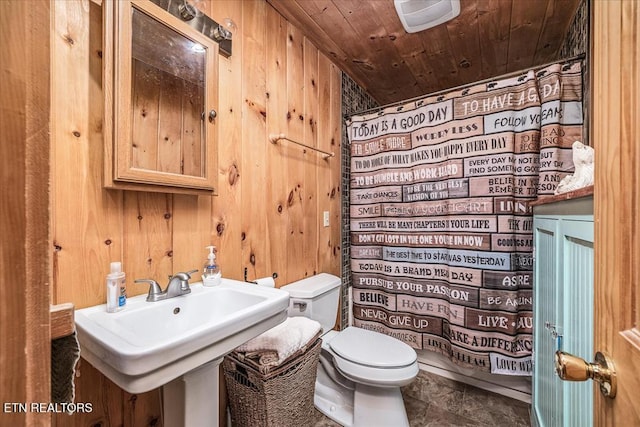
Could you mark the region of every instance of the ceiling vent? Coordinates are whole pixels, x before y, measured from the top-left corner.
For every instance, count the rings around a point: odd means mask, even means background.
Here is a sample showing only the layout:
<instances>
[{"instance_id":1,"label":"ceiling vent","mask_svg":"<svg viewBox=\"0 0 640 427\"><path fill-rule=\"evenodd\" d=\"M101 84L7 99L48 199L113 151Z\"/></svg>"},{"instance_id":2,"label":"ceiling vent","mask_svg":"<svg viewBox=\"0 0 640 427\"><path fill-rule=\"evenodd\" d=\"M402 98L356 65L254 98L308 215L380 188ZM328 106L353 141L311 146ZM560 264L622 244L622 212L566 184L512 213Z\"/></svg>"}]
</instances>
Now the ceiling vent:
<instances>
[{"instance_id":1,"label":"ceiling vent","mask_svg":"<svg viewBox=\"0 0 640 427\"><path fill-rule=\"evenodd\" d=\"M409 33L418 32L438 25L454 18L460 13L460 0L393 0L399 17L405 29Z\"/></svg>"}]
</instances>

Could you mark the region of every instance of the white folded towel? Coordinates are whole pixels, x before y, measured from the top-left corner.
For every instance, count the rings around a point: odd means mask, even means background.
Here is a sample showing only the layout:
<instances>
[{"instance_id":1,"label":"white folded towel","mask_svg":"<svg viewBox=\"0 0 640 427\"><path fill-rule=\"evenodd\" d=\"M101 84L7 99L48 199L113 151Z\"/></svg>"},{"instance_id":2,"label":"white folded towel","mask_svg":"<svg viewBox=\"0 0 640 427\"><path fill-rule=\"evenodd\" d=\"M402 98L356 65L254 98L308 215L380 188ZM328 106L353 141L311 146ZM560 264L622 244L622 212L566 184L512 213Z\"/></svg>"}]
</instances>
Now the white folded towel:
<instances>
[{"instance_id":1,"label":"white folded towel","mask_svg":"<svg viewBox=\"0 0 640 427\"><path fill-rule=\"evenodd\" d=\"M265 356L269 355L269 364L278 365L284 361L288 357L304 346L316 335L321 331L321 323L305 317L298 316L296 317L289 317L285 321L260 335L252 339L235 349L235 351L249 353L266 352ZM277 353L277 361L274 356L273 352Z\"/></svg>"}]
</instances>

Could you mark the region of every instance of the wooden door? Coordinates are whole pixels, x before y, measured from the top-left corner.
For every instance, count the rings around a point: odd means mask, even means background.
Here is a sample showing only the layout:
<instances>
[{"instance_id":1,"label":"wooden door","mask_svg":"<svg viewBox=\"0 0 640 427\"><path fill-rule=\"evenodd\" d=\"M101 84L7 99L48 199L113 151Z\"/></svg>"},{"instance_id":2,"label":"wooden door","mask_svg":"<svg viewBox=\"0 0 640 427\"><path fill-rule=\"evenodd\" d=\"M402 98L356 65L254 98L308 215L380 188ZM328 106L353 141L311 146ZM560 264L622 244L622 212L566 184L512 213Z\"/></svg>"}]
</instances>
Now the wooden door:
<instances>
[{"instance_id":1,"label":"wooden door","mask_svg":"<svg viewBox=\"0 0 640 427\"><path fill-rule=\"evenodd\" d=\"M51 414L29 410L31 402L50 402L50 339L49 292L51 283L49 225L49 202L48 183L49 171L50 47L49 43L50 17L50 1L0 1L0 50L3 54L0 63L0 133L3 137L0 143L0 170L2 186L0 193L0 334L2 338L0 345L0 426L51 426Z\"/></svg>"},{"instance_id":2,"label":"wooden door","mask_svg":"<svg viewBox=\"0 0 640 427\"><path fill-rule=\"evenodd\" d=\"M605 1L597 0L592 2L592 99L592 145L595 149L595 162L596 168L594 209L595 231L595 334L594 349L608 354L614 360L618 383L617 396L613 399L603 397L599 392L595 391L594 419L597 426L640 426L640 98L640 45L637 37L640 32L640 2L625 0Z\"/></svg>"}]
</instances>

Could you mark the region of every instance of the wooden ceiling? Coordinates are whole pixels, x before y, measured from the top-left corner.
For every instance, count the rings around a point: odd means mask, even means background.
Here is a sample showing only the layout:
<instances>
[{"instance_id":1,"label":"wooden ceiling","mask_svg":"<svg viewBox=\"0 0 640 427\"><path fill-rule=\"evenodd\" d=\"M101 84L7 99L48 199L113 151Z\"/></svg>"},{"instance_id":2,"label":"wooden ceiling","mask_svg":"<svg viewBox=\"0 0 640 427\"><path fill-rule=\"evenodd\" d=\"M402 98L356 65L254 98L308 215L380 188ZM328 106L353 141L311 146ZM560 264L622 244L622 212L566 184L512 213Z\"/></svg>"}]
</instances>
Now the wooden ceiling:
<instances>
[{"instance_id":1,"label":"wooden ceiling","mask_svg":"<svg viewBox=\"0 0 640 427\"><path fill-rule=\"evenodd\" d=\"M279 13L304 32L306 36L382 105L497 76L555 60L581 0L460 0L460 15L453 20L418 33L406 33L397 15L393 0L267 0Z\"/></svg>"}]
</instances>

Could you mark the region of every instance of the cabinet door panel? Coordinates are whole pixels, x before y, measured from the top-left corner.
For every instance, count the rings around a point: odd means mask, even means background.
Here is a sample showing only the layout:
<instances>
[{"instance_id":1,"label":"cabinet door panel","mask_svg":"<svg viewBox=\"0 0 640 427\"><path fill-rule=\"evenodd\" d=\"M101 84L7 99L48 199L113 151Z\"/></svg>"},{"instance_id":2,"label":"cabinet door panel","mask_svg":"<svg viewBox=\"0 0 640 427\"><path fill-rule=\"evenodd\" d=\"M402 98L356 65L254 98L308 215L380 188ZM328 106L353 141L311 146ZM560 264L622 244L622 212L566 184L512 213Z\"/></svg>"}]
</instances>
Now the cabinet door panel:
<instances>
[{"instance_id":1,"label":"cabinet door panel","mask_svg":"<svg viewBox=\"0 0 640 427\"><path fill-rule=\"evenodd\" d=\"M557 314L560 297L559 293L557 263L558 252L559 220L534 217L534 245L535 249L534 272L534 340L533 407L534 416L540 426L555 426L561 424L561 408L559 404L562 399L562 388L560 380L554 373L554 361L553 356L556 350L556 341L551 334L550 325L558 326Z\"/></svg>"},{"instance_id":2,"label":"cabinet door panel","mask_svg":"<svg viewBox=\"0 0 640 427\"><path fill-rule=\"evenodd\" d=\"M592 222L572 220L562 221L562 272L563 306L561 313L563 333L562 350L590 361L594 355L593 344L594 273L593 262L594 257L593 246L593 237L594 231ZM560 381L563 388L563 425L589 427L593 425L593 392L594 382L590 381L580 382Z\"/></svg>"},{"instance_id":3,"label":"cabinet door panel","mask_svg":"<svg viewBox=\"0 0 640 427\"><path fill-rule=\"evenodd\" d=\"M593 382L562 382L555 373L555 351L561 350L589 360L593 354L593 258L593 222L591 214L568 214L558 215L534 215L534 329L534 357L532 419L534 425L547 427L580 426L588 427L593 425L592 413L593 403ZM564 205L556 208L564 213L571 210Z\"/></svg>"}]
</instances>

